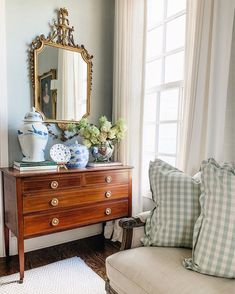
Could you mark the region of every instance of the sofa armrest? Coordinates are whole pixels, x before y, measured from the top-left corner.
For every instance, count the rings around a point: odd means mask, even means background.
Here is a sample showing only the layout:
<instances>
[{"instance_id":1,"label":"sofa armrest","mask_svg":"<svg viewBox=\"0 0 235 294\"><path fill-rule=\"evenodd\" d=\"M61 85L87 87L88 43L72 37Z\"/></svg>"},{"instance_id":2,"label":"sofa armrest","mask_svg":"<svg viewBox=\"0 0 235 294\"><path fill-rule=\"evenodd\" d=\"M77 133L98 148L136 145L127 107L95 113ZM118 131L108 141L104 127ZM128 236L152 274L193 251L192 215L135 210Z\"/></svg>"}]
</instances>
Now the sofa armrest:
<instances>
[{"instance_id":1,"label":"sofa armrest","mask_svg":"<svg viewBox=\"0 0 235 294\"><path fill-rule=\"evenodd\" d=\"M131 229L144 226L145 225L144 221L143 223L139 217L131 217L129 218L124 218L121 220L119 222L120 227L124 229Z\"/></svg>"},{"instance_id":2,"label":"sofa armrest","mask_svg":"<svg viewBox=\"0 0 235 294\"><path fill-rule=\"evenodd\" d=\"M137 247L141 245L140 240L141 237L144 236L144 228L145 222L151 211L147 211L140 214L136 217L125 218L119 221L120 226L123 230L122 242L121 245L120 250L124 250L129 249L133 247Z\"/></svg>"}]
</instances>

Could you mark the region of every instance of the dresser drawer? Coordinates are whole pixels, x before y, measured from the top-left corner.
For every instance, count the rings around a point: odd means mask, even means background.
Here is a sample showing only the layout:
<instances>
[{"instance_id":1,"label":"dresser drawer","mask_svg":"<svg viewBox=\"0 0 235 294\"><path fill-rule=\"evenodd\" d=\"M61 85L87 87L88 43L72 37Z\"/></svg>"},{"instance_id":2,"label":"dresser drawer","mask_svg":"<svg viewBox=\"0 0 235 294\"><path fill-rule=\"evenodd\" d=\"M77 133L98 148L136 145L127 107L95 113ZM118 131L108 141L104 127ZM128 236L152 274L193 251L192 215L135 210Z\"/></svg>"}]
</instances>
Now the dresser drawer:
<instances>
[{"instance_id":1,"label":"dresser drawer","mask_svg":"<svg viewBox=\"0 0 235 294\"><path fill-rule=\"evenodd\" d=\"M35 195L33 194L25 195L23 199L23 211L25 214L28 213L46 210L50 210L60 208L72 207L77 205L93 203L99 201L106 201L118 199L122 198L127 197L129 192L128 185L121 185L115 186L104 187L89 189L90 188L79 189L76 191L71 191L61 192L46 194Z\"/></svg>"},{"instance_id":2,"label":"dresser drawer","mask_svg":"<svg viewBox=\"0 0 235 294\"><path fill-rule=\"evenodd\" d=\"M55 191L63 189L76 188L81 186L81 175L80 174L78 175L71 176L71 175L58 176L54 175L55 176L42 177L30 178L24 179L22 183L23 193L41 191Z\"/></svg>"},{"instance_id":3,"label":"dresser drawer","mask_svg":"<svg viewBox=\"0 0 235 294\"><path fill-rule=\"evenodd\" d=\"M128 183L129 179L129 175L128 171L124 170L125 171L121 171L117 170L119 171L114 171L96 172L92 172L85 174L84 184L87 185L107 185L124 183Z\"/></svg>"},{"instance_id":4,"label":"dresser drawer","mask_svg":"<svg viewBox=\"0 0 235 294\"><path fill-rule=\"evenodd\" d=\"M127 216L128 214L128 200L122 200L118 201L110 201L107 204L103 203L99 205L92 205L77 209L69 210L61 212L47 213L35 215L25 216L24 219L24 237L27 238L33 236L41 235L74 228L86 225L92 224L117 218Z\"/></svg>"}]
</instances>

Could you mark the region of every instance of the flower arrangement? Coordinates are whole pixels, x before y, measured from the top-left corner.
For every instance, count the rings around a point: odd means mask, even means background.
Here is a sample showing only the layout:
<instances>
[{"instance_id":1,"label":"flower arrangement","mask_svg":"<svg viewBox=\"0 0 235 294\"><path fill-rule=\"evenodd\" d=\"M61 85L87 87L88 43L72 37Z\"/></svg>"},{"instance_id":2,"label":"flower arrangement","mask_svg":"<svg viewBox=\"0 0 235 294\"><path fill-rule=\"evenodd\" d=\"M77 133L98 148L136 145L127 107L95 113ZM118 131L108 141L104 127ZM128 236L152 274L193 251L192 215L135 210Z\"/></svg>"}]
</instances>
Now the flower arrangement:
<instances>
[{"instance_id":1,"label":"flower arrangement","mask_svg":"<svg viewBox=\"0 0 235 294\"><path fill-rule=\"evenodd\" d=\"M94 146L98 146L104 144L108 142L111 148L112 144L113 145L117 143L122 139L123 139L126 131L126 126L123 119L118 119L113 125L111 122L107 120L106 116L101 116L99 119L99 125L97 126L93 124L90 124L87 118L82 118L79 123L75 124L70 124L68 128L69 131L78 133L82 138L83 136L83 144L89 148Z\"/></svg>"}]
</instances>

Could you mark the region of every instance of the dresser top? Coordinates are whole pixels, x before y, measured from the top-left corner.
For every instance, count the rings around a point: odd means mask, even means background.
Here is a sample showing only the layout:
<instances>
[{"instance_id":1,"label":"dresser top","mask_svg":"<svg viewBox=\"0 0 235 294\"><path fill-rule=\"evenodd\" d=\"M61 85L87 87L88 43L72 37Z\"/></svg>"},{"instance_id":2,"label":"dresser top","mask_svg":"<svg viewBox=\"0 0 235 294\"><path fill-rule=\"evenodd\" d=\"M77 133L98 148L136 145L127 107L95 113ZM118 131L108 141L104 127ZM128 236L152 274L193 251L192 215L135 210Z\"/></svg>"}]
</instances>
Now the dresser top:
<instances>
[{"instance_id":1,"label":"dresser top","mask_svg":"<svg viewBox=\"0 0 235 294\"><path fill-rule=\"evenodd\" d=\"M13 168L0 168L0 172L1 171L5 174L7 174L14 177L28 177L42 175L53 175L58 174L56 175L65 174L81 173L88 172L108 171L113 170L121 170L132 169L133 167L125 165L121 166L117 166L103 167L89 167L85 168L69 169L67 170L63 168L57 171L44 170L46 171L39 170L37 171L19 171Z\"/></svg>"}]
</instances>

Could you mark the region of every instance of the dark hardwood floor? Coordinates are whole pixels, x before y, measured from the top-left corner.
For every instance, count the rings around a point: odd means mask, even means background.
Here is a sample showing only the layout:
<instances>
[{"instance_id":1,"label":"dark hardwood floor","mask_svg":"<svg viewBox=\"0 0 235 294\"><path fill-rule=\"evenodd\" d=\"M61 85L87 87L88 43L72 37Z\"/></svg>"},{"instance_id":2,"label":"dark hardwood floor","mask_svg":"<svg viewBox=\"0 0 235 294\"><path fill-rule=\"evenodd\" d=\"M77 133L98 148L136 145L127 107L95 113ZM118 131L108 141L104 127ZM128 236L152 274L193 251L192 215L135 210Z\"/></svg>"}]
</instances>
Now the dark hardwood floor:
<instances>
[{"instance_id":1,"label":"dark hardwood floor","mask_svg":"<svg viewBox=\"0 0 235 294\"><path fill-rule=\"evenodd\" d=\"M106 275L105 270L105 259L110 255L118 251L120 247L119 243L115 243L105 240L102 235L100 235L91 237L75 241L54 246L38 250L25 253L25 270L27 270L38 267L46 265L57 261L76 256L78 256L85 261L85 263L104 279L105 279ZM18 266L18 256L12 256L8 262L6 262L6 258L0 258L0 276L10 275L19 271Z\"/></svg>"}]
</instances>

